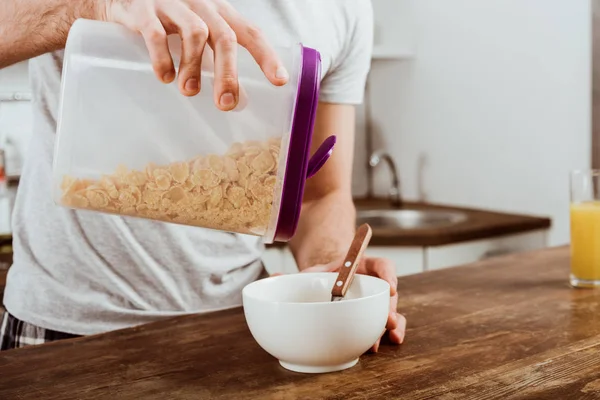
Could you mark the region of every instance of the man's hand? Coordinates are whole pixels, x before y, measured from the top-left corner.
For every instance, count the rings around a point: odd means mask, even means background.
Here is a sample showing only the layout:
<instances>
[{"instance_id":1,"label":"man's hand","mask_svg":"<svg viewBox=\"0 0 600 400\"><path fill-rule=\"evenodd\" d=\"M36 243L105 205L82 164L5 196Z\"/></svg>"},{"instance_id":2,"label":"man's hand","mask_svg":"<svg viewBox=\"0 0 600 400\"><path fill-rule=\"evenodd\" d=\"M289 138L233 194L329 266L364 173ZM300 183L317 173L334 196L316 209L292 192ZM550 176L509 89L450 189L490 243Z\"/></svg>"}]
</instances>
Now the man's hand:
<instances>
[{"instance_id":1,"label":"man's hand","mask_svg":"<svg viewBox=\"0 0 600 400\"><path fill-rule=\"evenodd\" d=\"M389 260L381 258L370 258L366 257L360 262L357 273L369 275L377 277L387 281L390 285L390 310L386 327L389 338L392 343L399 344L403 343L406 326L406 321L405 317L397 312L398 295L397 290L397 279L394 266ZM343 263L343 259L326 265L315 266L303 270L301 273L308 272L337 272ZM372 346L371 351L377 352L380 343L380 339Z\"/></svg>"},{"instance_id":2,"label":"man's hand","mask_svg":"<svg viewBox=\"0 0 600 400\"><path fill-rule=\"evenodd\" d=\"M269 45L259 29L244 18L225 0L97 0L105 3L97 19L119 23L134 31L141 33L147 45L155 73L162 82L169 83L173 81L176 75L171 55L168 48L167 34L179 34L182 40L182 54L178 77L178 86L183 95L194 96L200 91L200 73L203 52L207 43L214 51L215 76L214 101L218 108L224 111L232 110L237 105L239 98L239 90L236 61L238 43L247 49L261 68L268 80L275 85L283 85L288 81L288 75L273 48Z\"/></svg>"},{"instance_id":3,"label":"man's hand","mask_svg":"<svg viewBox=\"0 0 600 400\"><path fill-rule=\"evenodd\" d=\"M239 88L237 74L237 43L245 47L254 58L270 82L275 85L284 85L288 79L288 74L274 50L267 42L260 30L244 18L225 0L27 0L1 0L0 5L0 68L49 52L64 48L68 33L74 21L79 18L93 19L119 23L142 35L147 45L156 75L162 82L170 83L177 77L167 42L167 34L178 34L182 40L182 59L179 67L178 86L183 95L193 96L200 91L200 76L202 55L207 44L214 50L215 78L214 100L218 108L225 111L234 109L239 102Z\"/></svg>"}]
</instances>

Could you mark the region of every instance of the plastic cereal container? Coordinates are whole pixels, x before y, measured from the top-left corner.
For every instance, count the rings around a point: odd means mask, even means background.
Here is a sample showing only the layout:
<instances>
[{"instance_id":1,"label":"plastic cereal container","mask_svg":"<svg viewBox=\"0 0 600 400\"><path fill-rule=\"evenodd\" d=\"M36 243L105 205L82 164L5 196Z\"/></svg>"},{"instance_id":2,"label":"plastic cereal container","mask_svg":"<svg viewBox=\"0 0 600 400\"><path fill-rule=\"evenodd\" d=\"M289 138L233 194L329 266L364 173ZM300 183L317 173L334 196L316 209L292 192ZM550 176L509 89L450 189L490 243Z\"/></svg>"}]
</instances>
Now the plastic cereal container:
<instances>
[{"instance_id":1,"label":"plastic cereal container","mask_svg":"<svg viewBox=\"0 0 600 400\"><path fill-rule=\"evenodd\" d=\"M290 74L290 82L278 88L268 81L249 53L241 47L238 53L240 104L232 112L219 111L213 103L212 51L205 49L201 75L201 93L192 97L183 96L175 83L165 84L157 81L142 37L116 24L78 19L70 31L65 49L61 95L53 171L54 184L53 197L57 204L70 208L137 217L263 237L264 242L287 241L294 235L300 214L305 183L328 159L335 143L335 136L329 137L310 158L310 151L318 98L321 69L319 52L299 45L276 49ZM177 36L169 36L169 44L176 68L179 62L181 44Z\"/></svg>"}]
</instances>

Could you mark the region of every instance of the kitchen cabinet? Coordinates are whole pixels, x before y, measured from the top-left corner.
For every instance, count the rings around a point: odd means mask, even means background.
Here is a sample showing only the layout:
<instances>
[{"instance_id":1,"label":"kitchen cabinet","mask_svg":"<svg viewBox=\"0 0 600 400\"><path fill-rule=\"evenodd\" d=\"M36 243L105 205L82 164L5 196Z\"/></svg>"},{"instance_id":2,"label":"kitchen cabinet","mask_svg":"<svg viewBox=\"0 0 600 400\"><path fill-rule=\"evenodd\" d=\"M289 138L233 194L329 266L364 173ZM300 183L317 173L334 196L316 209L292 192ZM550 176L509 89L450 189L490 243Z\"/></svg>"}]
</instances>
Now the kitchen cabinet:
<instances>
[{"instance_id":1,"label":"kitchen cabinet","mask_svg":"<svg viewBox=\"0 0 600 400\"><path fill-rule=\"evenodd\" d=\"M423 262L424 258L423 253L424 249L420 247L400 247L378 246L370 246L365 253L368 257L378 257L390 259L395 264L397 276L404 276L422 272L424 268ZM298 272L297 266L293 256L288 247L270 247L265 252L263 256L263 262L267 271L271 274L276 272L288 274Z\"/></svg>"},{"instance_id":2,"label":"kitchen cabinet","mask_svg":"<svg viewBox=\"0 0 600 400\"><path fill-rule=\"evenodd\" d=\"M474 262L498 255L529 251L547 247L547 230L538 230L530 232L507 235L446 245L421 247L417 246L369 246L366 252L366 256L387 258L393 262L398 277L411 275L430 270L436 270ZM294 273L298 271L295 261L288 247L269 247L262 258L268 273Z\"/></svg>"},{"instance_id":3,"label":"kitchen cabinet","mask_svg":"<svg viewBox=\"0 0 600 400\"><path fill-rule=\"evenodd\" d=\"M424 255L425 259L424 264L426 270L434 270L471 263L491 257L505 254L529 251L547 247L548 235L547 230L539 230L531 232L483 239L441 246L429 247L425 249Z\"/></svg>"},{"instance_id":4,"label":"kitchen cabinet","mask_svg":"<svg viewBox=\"0 0 600 400\"><path fill-rule=\"evenodd\" d=\"M423 272L425 268L424 261L424 247L402 247L380 246L370 246L365 253L368 257L386 258L391 260L395 267L397 276L406 276L418 273Z\"/></svg>"}]
</instances>

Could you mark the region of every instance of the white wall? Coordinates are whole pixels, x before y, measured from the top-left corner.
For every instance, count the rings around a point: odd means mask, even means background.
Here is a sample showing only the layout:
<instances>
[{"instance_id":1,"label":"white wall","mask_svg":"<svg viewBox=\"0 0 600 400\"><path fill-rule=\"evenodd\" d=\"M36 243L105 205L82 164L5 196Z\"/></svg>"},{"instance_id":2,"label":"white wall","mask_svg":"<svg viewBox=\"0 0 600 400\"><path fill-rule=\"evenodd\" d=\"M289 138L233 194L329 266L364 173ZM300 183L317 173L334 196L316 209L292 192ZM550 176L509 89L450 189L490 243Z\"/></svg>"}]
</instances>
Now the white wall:
<instances>
[{"instance_id":1,"label":"white wall","mask_svg":"<svg viewBox=\"0 0 600 400\"><path fill-rule=\"evenodd\" d=\"M554 227L550 236L551 245L568 242L568 171L573 168L587 167L590 163L590 132L591 16L589 0L410 0L414 17L415 58L409 61L374 61L371 78L373 118L377 146L389 149L399 164L404 194L407 198L509 211L552 216ZM389 182L385 169L376 171L376 189L383 194ZM364 193L364 176L357 170L356 194ZM364 160L364 154L358 154L357 159Z\"/></svg>"}]
</instances>

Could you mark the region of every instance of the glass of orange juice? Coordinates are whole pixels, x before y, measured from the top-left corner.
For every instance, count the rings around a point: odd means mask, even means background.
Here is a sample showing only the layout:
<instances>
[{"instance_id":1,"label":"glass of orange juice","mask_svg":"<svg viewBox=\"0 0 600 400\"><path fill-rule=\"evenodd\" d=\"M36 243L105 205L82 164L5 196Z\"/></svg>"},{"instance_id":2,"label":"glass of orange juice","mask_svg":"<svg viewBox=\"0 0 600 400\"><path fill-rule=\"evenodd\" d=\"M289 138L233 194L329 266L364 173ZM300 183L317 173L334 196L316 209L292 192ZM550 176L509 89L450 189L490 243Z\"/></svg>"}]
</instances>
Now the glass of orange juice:
<instances>
[{"instance_id":1,"label":"glass of orange juice","mask_svg":"<svg viewBox=\"0 0 600 400\"><path fill-rule=\"evenodd\" d=\"M580 170L571 172L570 187L570 193L571 201L570 205L571 255L571 266L570 281L572 286L590 288L600 286L600 170Z\"/></svg>"}]
</instances>

